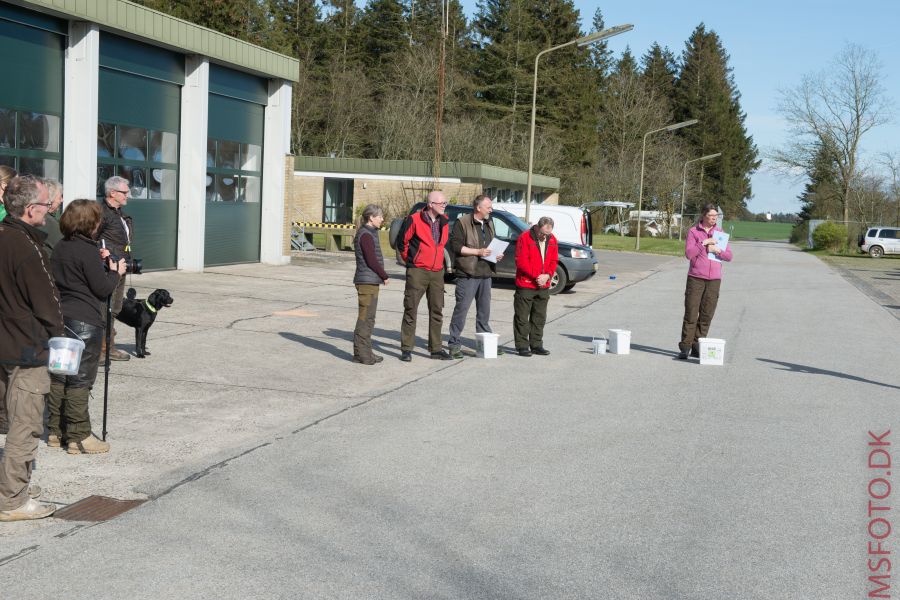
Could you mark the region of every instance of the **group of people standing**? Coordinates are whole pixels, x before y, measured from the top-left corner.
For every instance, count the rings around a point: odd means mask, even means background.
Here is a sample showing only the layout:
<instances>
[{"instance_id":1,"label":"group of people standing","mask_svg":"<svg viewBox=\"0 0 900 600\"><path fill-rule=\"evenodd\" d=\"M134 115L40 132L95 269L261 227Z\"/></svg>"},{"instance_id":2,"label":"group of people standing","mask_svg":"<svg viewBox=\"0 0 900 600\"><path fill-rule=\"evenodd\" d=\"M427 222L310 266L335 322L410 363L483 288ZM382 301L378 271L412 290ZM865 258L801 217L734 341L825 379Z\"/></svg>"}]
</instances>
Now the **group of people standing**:
<instances>
[{"instance_id":1,"label":"group of people standing","mask_svg":"<svg viewBox=\"0 0 900 600\"><path fill-rule=\"evenodd\" d=\"M492 257L491 243L495 236L492 218L492 201L487 195L479 195L472 201L473 211L457 219L451 234L446 213L447 199L441 191L428 193L423 209L407 216L402 223L397 238L397 252L407 270L400 338L400 361L410 362L415 344L417 313L422 297L426 298L429 315L428 349L432 360L463 359L461 336L470 306L476 304L476 333L491 333L490 320L491 289L497 261L502 260L503 254ZM550 353L543 345L543 330L546 318L551 280L558 263L557 241L553 234L553 220L544 216L516 241L516 281L514 328L516 352L521 356L546 355ZM353 361L371 365L383 359L372 352L371 336L374 326L379 286L388 282L378 236L384 217L380 206L365 206L354 242L357 266L354 279L358 292L359 313L354 334ZM444 350L441 338L444 302L444 250L449 242L453 257L456 278L455 307L451 318L448 350Z\"/></svg>"},{"instance_id":2,"label":"group of people standing","mask_svg":"<svg viewBox=\"0 0 900 600\"><path fill-rule=\"evenodd\" d=\"M451 234L446 214L447 200L441 191L433 191L428 196L423 209L405 217L397 238L397 253L407 268L400 342L400 361L411 362L414 345L418 305L426 296L429 314L428 349L433 360L463 359L461 335L472 301L476 306L476 333L490 332L491 281L502 254L492 261L490 245L495 236L492 218L492 199L481 194L472 201L473 212L457 218ZM516 352L521 356L549 355L543 343L543 331L546 320L550 283L558 263L558 246L551 217L544 217L517 239L514 305L514 339ZM722 261L732 261L731 247L719 247L714 236L721 229L717 226L718 212L716 205L710 203L703 205L698 223L688 231L684 256L690 261L684 301L685 306L678 358L699 357L699 338L707 336L718 301L722 272ZM357 288L359 312L355 330L353 361L369 365L382 361L383 357L374 354L371 339L377 310L379 287L389 282L377 233L384 221L382 208L369 204L363 211L354 243L356 254L355 284ZM443 350L441 338L444 302L444 250L449 242L453 257L456 280L455 305L449 329L448 350Z\"/></svg>"},{"instance_id":3,"label":"group of people standing","mask_svg":"<svg viewBox=\"0 0 900 600\"><path fill-rule=\"evenodd\" d=\"M39 486L31 485L31 470L40 437L44 434L44 404L49 408L48 447L66 447L68 454L94 454L108 452L110 445L92 434L88 404L106 339L106 301L112 294L113 314L121 308L126 268L132 236L131 222L121 211L129 195L129 181L119 176L105 181L106 196L102 204L92 199L69 202L58 221L53 214L62 204L62 187L58 182L16 173L8 167L0 167L0 203L4 212L0 227L0 414L0 433L6 433L3 461L0 470L0 522L43 518L52 514L56 506L36 501L41 494ZM61 336L80 339L85 345L76 375L50 374L47 367L49 338ZM121 359L125 353L110 346L110 358Z\"/></svg>"}]
</instances>

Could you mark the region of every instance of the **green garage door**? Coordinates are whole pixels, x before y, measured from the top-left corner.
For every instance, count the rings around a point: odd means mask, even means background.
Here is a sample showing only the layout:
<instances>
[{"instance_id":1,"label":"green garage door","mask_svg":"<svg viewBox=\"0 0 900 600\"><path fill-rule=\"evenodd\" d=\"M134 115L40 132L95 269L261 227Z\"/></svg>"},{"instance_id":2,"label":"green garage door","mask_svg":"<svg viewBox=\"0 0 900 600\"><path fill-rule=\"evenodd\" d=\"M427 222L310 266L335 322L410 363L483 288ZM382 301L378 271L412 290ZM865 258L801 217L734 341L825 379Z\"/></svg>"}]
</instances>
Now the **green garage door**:
<instances>
[{"instance_id":1,"label":"green garage door","mask_svg":"<svg viewBox=\"0 0 900 600\"><path fill-rule=\"evenodd\" d=\"M3 83L0 87L0 164L11 166L20 172L60 180L62 172L62 130L64 57L67 27L66 22L5 4L0 4L0 54L3 58Z\"/></svg>"},{"instance_id":2,"label":"green garage door","mask_svg":"<svg viewBox=\"0 0 900 600\"><path fill-rule=\"evenodd\" d=\"M266 80L211 64L209 75L209 111L205 229L205 265L209 266L259 261L264 107L267 101L267 85Z\"/></svg>"},{"instance_id":3,"label":"green garage door","mask_svg":"<svg viewBox=\"0 0 900 600\"><path fill-rule=\"evenodd\" d=\"M98 199L104 196L104 181L114 174L129 179L132 197L124 210L134 219L133 256L144 259L144 269L168 269L176 267L178 186L178 135L180 120L180 89L184 82L184 60L182 55L103 32L100 39L99 118L97 141L98 165L97 190Z\"/></svg>"}]
</instances>

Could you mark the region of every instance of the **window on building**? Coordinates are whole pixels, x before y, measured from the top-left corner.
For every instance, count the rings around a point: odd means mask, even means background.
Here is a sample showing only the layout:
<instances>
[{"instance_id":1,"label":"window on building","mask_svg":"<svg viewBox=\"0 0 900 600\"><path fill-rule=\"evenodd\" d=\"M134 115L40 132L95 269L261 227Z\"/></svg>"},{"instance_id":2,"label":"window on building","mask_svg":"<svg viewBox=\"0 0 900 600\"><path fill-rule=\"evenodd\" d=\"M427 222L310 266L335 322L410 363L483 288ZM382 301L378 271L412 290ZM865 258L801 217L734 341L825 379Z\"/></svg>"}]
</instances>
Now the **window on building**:
<instances>
[{"instance_id":1,"label":"window on building","mask_svg":"<svg viewBox=\"0 0 900 600\"><path fill-rule=\"evenodd\" d=\"M139 199L156 199L175 200L177 196L177 175L178 137L176 133L151 130L132 126L100 122L98 126L97 145L98 170L97 185L97 198L105 197L104 183L110 176L117 175L126 178L129 182L132 197Z\"/></svg>"},{"instance_id":2,"label":"window on building","mask_svg":"<svg viewBox=\"0 0 900 600\"><path fill-rule=\"evenodd\" d=\"M211 202L230 202L257 203L261 202L261 157L262 149L260 145L224 140L218 140L209 138L207 144L207 156L206 201Z\"/></svg>"},{"instance_id":3,"label":"window on building","mask_svg":"<svg viewBox=\"0 0 900 600\"><path fill-rule=\"evenodd\" d=\"M327 223L349 224L352 223L353 217L352 213L353 207L353 179L330 179L326 178L324 188L324 208L323 221Z\"/></svg>"},{"instance_id":4,"label":"window on building","mask_svg":"<svg viewBox=\"0 0 900 600\"><path fill-rule=\"evenodd\" d=\"M14 168L21 173L59 180L61 163L60 140L61 117L54 115L41 113L0 108L0 163Z\"/></svg>"}]
</instances>

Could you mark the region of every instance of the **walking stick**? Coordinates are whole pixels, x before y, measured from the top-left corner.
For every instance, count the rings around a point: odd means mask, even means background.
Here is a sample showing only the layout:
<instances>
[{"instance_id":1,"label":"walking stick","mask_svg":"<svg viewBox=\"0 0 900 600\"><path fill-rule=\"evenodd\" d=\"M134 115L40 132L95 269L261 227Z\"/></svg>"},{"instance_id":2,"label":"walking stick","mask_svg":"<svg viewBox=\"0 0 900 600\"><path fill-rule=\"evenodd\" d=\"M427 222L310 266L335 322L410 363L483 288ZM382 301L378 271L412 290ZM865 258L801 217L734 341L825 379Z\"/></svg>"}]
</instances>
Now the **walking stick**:
<instances>
[{"instance_id":1,"label":"walking stick","mask_svg":"<svg viewBox=\"0 0 900 600\"><path fill-rule=\"evenodd\" d=\"M107 435L107 421L108 399L108 386L110 366L110 351L112 319L111 304L111 294L107 299L107 313L105 337L106 342L105 347L105 361L104 366L105 370L104 379L103 412L102 439L105 443Z\"/></svg>"}]
</instances>

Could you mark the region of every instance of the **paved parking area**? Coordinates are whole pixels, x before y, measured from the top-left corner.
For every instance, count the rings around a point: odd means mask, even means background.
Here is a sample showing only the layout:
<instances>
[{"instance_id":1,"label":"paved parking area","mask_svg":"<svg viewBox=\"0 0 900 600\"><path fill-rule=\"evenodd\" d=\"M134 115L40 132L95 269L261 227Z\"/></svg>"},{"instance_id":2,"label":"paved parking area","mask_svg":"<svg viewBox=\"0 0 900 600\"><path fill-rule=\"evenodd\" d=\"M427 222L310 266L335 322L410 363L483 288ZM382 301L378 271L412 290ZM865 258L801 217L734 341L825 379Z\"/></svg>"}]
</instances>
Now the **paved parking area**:
<instances>
[{"instance_id":1,"label":"paved parking area","mask_svg":"<svg viewBox=\"0 0 900 600\"><path fill-rule=\"evenodd\" d=\"M863 254L853 256L821 256L822 260L834 268L851 283L900 320L900 256L892 256L875 259Z\"/></svg>"}]
</instances>

